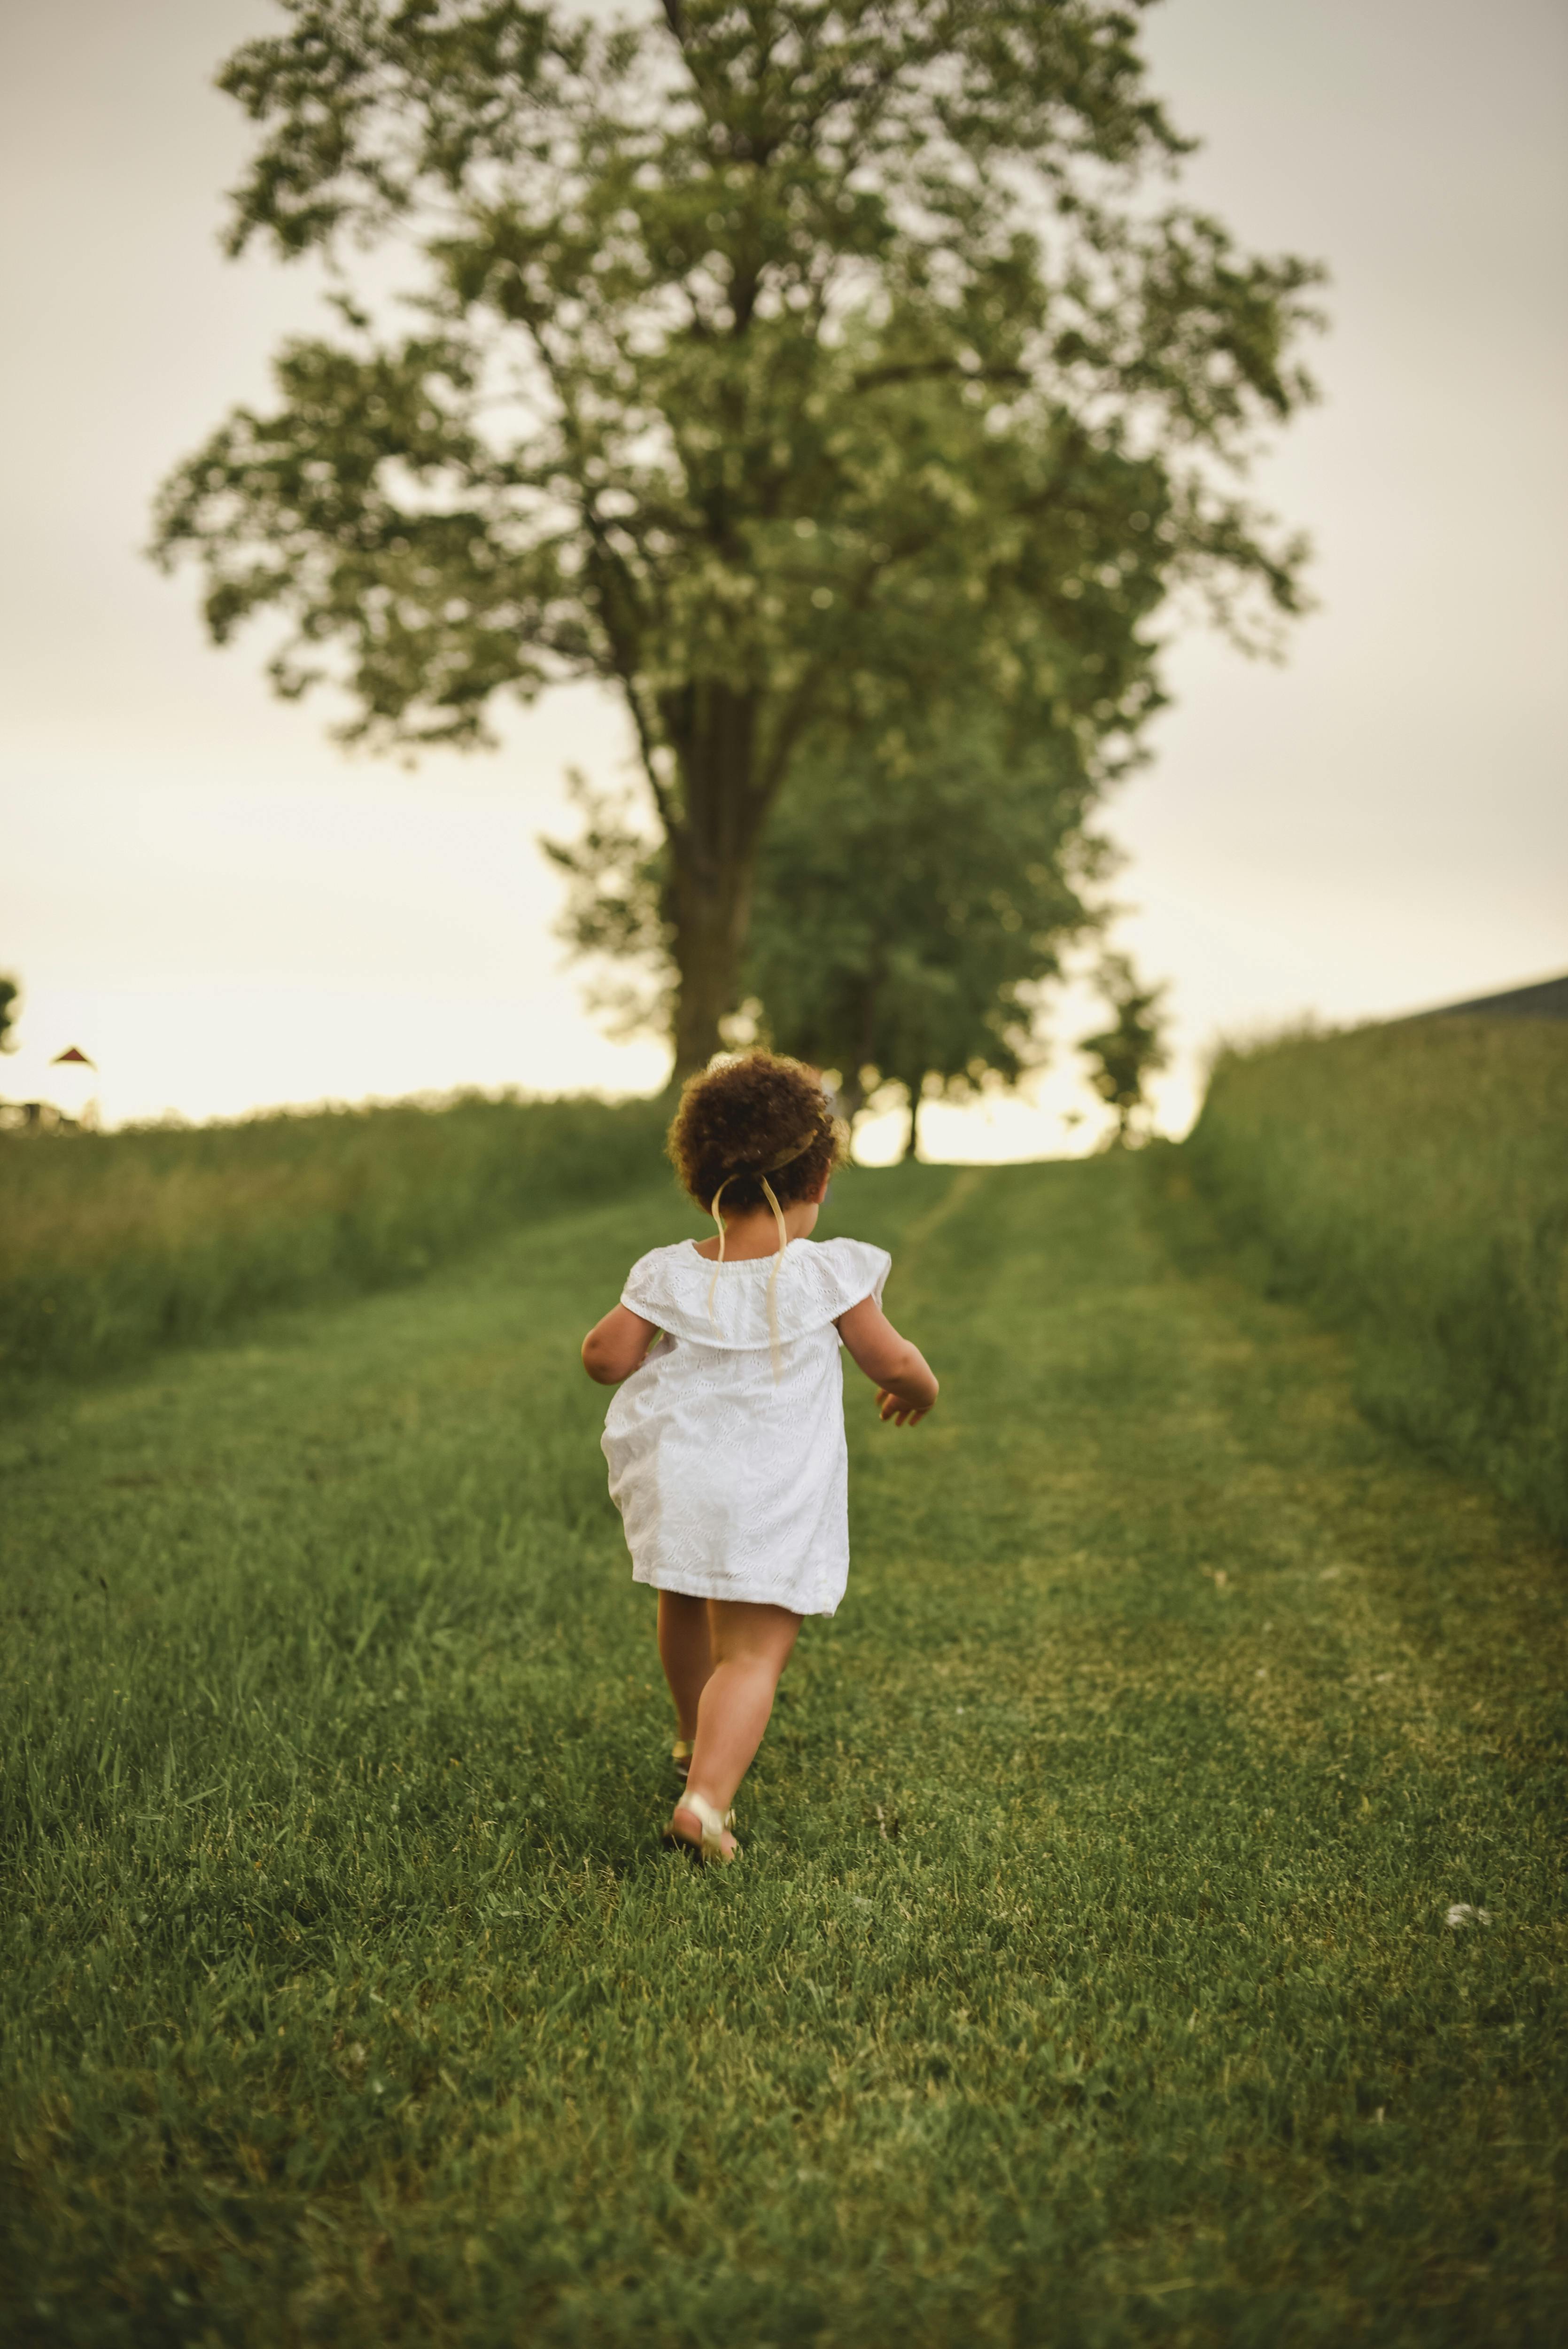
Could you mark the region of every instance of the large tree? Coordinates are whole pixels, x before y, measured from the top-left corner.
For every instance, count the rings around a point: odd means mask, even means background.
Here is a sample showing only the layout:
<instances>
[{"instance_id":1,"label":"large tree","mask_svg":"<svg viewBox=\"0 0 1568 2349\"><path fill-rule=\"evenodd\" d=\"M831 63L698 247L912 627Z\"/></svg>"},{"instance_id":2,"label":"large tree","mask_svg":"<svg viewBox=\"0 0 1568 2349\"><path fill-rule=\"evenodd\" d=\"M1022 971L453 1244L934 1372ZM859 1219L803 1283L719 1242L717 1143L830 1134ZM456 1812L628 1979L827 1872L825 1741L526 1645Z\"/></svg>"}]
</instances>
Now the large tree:
<instances>
[{"instance_id":1,"label":"large tree","mask_svg":"<svg viewBox=\"0 0 1568 2349\"><path fill-rule=\"evenodd\" d=\"M160 495L156 549L200 555L214 638L271 606L293 624L271 673L285 695L333 676L352 698L346 734L380 747L483 741L491 701L573 677L603 678L622 694L668 853L677 1069L704 1061L738 995L760 836L798 759L836 727L893 729L911 691L984 689L1098 738L1137 731L1157 696L1150 620L1175 584L1195 580L1238 626L1295 608L1300 557L1222 482L1262 422L1286 416L1308 388L1291 355L1313 269L1241 255L1213 220L1152 201L1150 182L1183 148L1146 87L1134 9L1072 0L665 0L611 20L599 9L496 0L280 0L286 27L238 51L220 78L262 130L256 158L233 199L231 250L263 237L285 256L324 247L346 273L380 243L406 257L418 303L412 331L375 323L371 294L338 294L339 330L284 347L272 413L236 409Z\"/></svg>"}]
</instances>

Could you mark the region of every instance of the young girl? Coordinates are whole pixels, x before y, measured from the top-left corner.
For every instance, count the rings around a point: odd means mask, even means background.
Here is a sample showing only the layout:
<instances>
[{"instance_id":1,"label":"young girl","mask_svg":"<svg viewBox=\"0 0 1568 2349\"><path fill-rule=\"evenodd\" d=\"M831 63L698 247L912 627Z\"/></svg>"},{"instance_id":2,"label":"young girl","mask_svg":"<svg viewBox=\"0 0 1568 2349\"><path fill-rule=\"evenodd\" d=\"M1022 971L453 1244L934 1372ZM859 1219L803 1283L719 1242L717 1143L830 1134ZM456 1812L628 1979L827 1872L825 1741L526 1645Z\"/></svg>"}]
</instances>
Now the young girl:
<instances>
[{"instance_id":1,"label":"young girl","mask_svg":"<svg viewBox=\"0 0 1568 2349\"><path fill-rule=\"evenodd\" d=\"M591 1330L581 1350L590 1377L621 1389L610 1405L603 1443L637 1580L658 1588L658 1649L678 1715L676 1765L690 1764L665 1838L726 1865L738 1853L730 1827L733 1797L758 1749L803 1616L833 1614L845 1588L849 1557L841 1342L875 1387L882 1420L915 1425L935 1402L939 1385L922 1356L882 1316L880 1299L892 1259L882 1249L844 1237L816 1245L809 1238L841 1153L839 1133L819 1081L800 1064L758 1050L688 1080L669 1133L668 1152L690 1196L716 1219L717 1237L655 1248L634 1266L619 1304Z\"/></svg>"}]
</instances>

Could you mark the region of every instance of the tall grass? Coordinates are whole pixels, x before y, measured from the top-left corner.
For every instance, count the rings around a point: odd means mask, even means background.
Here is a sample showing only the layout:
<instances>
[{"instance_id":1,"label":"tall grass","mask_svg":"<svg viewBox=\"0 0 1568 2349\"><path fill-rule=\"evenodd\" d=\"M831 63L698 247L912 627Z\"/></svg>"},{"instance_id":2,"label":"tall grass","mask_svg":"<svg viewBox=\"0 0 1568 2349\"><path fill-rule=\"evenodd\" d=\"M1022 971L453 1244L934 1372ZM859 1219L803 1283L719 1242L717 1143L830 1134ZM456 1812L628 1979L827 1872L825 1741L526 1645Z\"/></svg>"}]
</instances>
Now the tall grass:
<instances>
[{"instance_id":1,"label":"tall grass","mask_svg":"<svg viewBox=\"0 0 1568 2349\"><path fill-rule=\"evenodd\" d=\"M459 1096L446 1102L275 1114L200 1127L151 1126L108 1134L0 1134L0 1381L43 1371L77 1374L122 1364L165 1342L203 1336L263 1306L400 1283L521 1218L615 1194L656 1167L663 1115L658 1103Z\"/></svg>"},{"instance_id":2,"label":"tall grass","mask_svg":"<svg viewBox=\"0 0 1568 2349\"><path fill-rule=\"evenodd\" d=\"M1357 1335L1361 1400L1374 1414L1422 1444L1487 1475L1505 1494L1539 1510L1558 1535L1568 1535L1568 1024L1449 1017L1284 1041L1220 1059L1198 1123L1180 1155L1230 1243L1251 1248L1271 1284Z\"/></svg>"}]
</instances>

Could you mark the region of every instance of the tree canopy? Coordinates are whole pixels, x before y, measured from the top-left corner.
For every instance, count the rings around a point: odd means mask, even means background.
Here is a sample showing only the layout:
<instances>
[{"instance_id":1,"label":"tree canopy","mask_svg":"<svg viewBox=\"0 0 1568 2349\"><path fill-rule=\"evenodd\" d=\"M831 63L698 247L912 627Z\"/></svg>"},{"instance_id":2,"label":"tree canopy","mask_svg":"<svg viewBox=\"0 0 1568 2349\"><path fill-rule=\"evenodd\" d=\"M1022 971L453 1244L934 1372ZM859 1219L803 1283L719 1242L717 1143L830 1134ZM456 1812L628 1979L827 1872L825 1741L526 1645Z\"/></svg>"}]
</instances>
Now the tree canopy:
<instances>
[{"instance_id":1,"label":"tree canopy","mask_svg":"<svg viewBox=\"0 0 1568 2349\"><path fill-rule=\"evenodd\" d=\"M799 763L837 730L893 730L909 694L990 697L1097 747L1135 738L1159 697L1151 620L1173 588L1194 583L1243 635L1297 607L1302 550L1253 513L1224 471L1310 391L1294 354L1315 270L1296 259L1242 255L1215 220L1154 198L1151 182L1184 149L1147 86L1133 10L1076 0L665 0L612 20L581 6L479 0L280 0L286 26L240 49L220 78L259 128L254 158L232 201L231 251L263 238L286 256L322 247L346 276L334 334L293 340L278 354L274 408L234 410L160 493L154 545L164 561L197 554L215 639L270 608L292 624L271 674L285 695L333 677L350 697L346 734L378 748L483 741L494 699L591 676L620 692L667 851L677 1068L706 1059L738 994L763 831ZM374 246L403 256L413 312L390 322L351 274Z\"/></svg>"},{"instance_id":2,"label":"tree canopy","mask_svg":"<svg viewBox=\"0 0 1568 2349\"><path fill-rule=\"evenodd\" d=\"M1081 1040L1078 1048L1094 1064L1090 1082L1116 1114L1117 1123L1111 1137L1114 1145L1126 1147L1133 1138L1139 1113L1148 1109L1147 1079L1168 1065L1163 986L1149 987L1140 980L1128 957L1111 952L1101 958L1098 981L1114 1016L1110 1028Z\"/></svg>"},{"instance_id":3,"label":"tree canopy","mask_svg":"<svg viewBox=\"0 0 1568 2349\"><path fill-rule=\"evenodd\" d=\"M1012 1083L1041 1057L1036 1021L1043 988L1059 973L1062 948L1095 920L1085 892L1107 862L1105 845L1084 829L1094 785L1071 736L1013 732L995 706L980 706L934 739L902 747L895 768L856 747L806 761L764 838L745 978L774 1045L840 1073L843 1106L852 1121L866 1097L892 1081L908 1101L912 1148L921 1099L929 1091L959 1097L993 1077Z\"/></svg>"}]
</instances>

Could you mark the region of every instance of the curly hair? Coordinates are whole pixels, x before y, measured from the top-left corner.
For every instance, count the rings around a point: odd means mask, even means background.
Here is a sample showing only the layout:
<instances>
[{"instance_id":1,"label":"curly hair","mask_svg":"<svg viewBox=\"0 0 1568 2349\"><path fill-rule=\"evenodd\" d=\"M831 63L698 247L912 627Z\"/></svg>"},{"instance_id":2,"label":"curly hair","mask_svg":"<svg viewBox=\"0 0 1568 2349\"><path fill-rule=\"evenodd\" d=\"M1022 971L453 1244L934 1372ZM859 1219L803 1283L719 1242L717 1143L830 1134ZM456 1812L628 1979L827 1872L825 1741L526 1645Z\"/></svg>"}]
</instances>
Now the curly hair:
<instances>
[{"instance_id":1,"label":"curly hair","mask_svg":"<svg viewBox=\"0 0 1568 2349\"><path fill-rule=\"evenodd\" d=\"M707 1212L721 1184L725 1212L742 1212L766 1205L761 1178L768 1175L781 1207L810 1197L843 1157L843 1135L814 1072L794 1061L758 1049L687 1079L667 1135L666 1151L688 1195Z\"/></svg>"}]
</instances>

